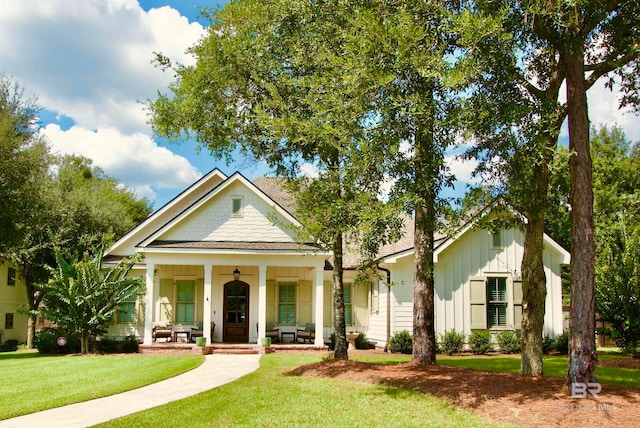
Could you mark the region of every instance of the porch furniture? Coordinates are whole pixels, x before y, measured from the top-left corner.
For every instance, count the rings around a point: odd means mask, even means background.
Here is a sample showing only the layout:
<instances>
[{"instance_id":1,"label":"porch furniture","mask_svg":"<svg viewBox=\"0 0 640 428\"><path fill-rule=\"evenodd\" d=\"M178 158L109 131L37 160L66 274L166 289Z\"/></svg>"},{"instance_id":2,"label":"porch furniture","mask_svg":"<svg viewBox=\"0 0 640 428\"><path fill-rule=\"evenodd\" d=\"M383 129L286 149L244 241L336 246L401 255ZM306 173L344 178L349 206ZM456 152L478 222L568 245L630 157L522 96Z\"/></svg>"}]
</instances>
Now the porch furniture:
<instances>
[{"instance_id":1,"label":"porch furniture","mask_svg":"<svg viewBox=\"0 0 640 428\"><path fill-rule=\"evenodd\" d=\"M272 342L272 343L279 342L280 340L280 333L279 329L274 327L274 323L272 322L267 322L266 325L265 333L265 337L270 338Z\"/></svg>"},{"instance_id":2,"label":"porch furniture","mask_svg":"<svg viewBox=\"0 0 640 428\"><path fill-rule=\"evenodd\" d=\"M199 323L198 327L193 327L190 334L191 340L193 342L197 341L195 339L199 337L203 337L203 330L202 323ZM213 339L215 328L215 323L211 321L210 334L211 341L213 341Z\"/></svg>"},{"instance_id":3,"label":"porch furniture","mask_svg":"<svg viewBox=\"0 0 640 428\"><path fill-rule=\"evenodd\" d=\"M304 329L297 329L296 341L300 341L302 343L312 343L315 339L315 323L307 323Z\"/></svg>"},{"instance_id":4,"label":"porch furniture","mask_svg":"<svg viewBox=\"0 0 640 428\"><path fill-rule=\"evenodd\" d=\"M280 333L282 337L282 341L283 343L286 342L285 337L286 335L290 335L291 337L291 343L295 343L296 339L296 331L281 331Z\"/></svg>"},{"instance_id":5,"label":"porch furniture","mask_svg":"<svg viewBox=\"0 0 640 428\"><path fill-rule=\"evenodd\" d=\"M172 329L170 325L164 324L157 324L153 326L152 335L152 339L154 343L158 338L164 338L167 342L171 341L172 337Z\"/></svg>"},{"instance_id":6,"label":"porch furniture","mask_svg":"<svg viewBox=\"0 0 640 428\"><path fill-rule=\"evenodd\" d=\"M191 341L191 336L192 326L180 325L175 325L172 327L173 341L177 343L179 335L185 335L187 343Z\"/></svg>"}]
</instances>

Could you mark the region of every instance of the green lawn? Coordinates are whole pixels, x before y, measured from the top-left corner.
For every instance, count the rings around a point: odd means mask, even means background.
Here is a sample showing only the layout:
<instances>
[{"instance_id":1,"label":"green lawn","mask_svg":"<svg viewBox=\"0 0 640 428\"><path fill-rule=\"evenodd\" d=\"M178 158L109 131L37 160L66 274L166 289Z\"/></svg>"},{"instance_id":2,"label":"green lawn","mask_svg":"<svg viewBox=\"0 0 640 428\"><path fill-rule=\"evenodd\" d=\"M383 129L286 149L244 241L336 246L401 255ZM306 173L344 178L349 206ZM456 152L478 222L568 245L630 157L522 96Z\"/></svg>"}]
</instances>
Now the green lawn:
<instances>
[{"instance_id":1,"label":"green lawn","mask_svg":"<svg viewBox=\"0 0 640 428\"><path fill-rule=\"evenodd\" d=\"M465 356L459 357L438 356L438 364L443 365L457 366L480 370L501 372L520 373L520 360L519 356L508 357L504 356L478 357ZM598 382L604 384L613 384L630 387L640 388L640 371L632 369L618 368L599 366L597 369ZM567 372L567 355L562 356L546 356L543 361L544 375L551 376L565 377ZM619 357L612 355L598 355L600 361Z\"/></svg>"},{"instance_id":2,"label":"green lawn","mask_svg":"<svg viewBox=\"0 0 640 428\"><path fill-rule=\"evenodd\" d=\"M301 365L319 361L319 356L281 354L264 355L257 371L234 382L189 398L103 424L106 427L155 427L250 426L254 427L309 426L371 427L386 426L420 427L497 426L468 412L458 409L442 400L411 391L394 388L330 379L283 376L283 372Z\"/></svg>"},{"instance_id":3,"label":"green lawn","mask_svg":"<svg viewBox=\"0 0 640 428\"><path fill-rule=\"evenodd\" d=\"M152 356L142 355L120 356L43 356L35 352L10 352L0 354L0 371L2 378L0 385L0 420L42 410L110 395L153 383L176 375L197 367L205 358L197 355L181 356Z\"/></svg>"}]
</instances>

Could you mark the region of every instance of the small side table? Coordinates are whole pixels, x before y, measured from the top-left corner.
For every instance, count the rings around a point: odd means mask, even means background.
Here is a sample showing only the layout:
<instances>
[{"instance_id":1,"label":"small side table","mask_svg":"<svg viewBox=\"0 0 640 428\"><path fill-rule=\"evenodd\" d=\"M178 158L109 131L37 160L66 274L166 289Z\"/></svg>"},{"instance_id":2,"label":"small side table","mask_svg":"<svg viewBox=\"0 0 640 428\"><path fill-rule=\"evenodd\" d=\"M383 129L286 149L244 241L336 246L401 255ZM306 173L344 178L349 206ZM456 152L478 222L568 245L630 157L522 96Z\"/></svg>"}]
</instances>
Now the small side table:
<instances>
[{"instance_id":1,"label":"small side table","mask_svg":"<svg viewBox=\"0 0 640 428\"><path fill-rule=\"evenodd\" d=\"M285 337L286 335L290 335L292 339L291 338L291 343L295 343L296 339L296 331L281 331L280 333L282 342L285 343Z\"/></svg>"}]
</instances>

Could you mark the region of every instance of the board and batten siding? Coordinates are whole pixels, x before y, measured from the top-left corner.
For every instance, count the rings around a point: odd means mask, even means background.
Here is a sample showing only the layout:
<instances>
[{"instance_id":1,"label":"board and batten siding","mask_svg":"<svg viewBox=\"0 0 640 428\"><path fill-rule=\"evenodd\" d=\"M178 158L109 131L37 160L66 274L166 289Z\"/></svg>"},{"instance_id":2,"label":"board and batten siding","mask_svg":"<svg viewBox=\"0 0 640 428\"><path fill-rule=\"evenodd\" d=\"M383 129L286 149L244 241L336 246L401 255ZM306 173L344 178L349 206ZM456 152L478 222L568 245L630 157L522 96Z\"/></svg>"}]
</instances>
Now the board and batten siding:
<instances>
[{"instance_id":1,"label":"board and batten siding","mask_svg":"<svg viewBox=\"0 0 640 428\"><path fill-rule=\"evenodd\" d=\"M494 247L491 233L485 230L469 230L439 253L435 266L435 329L437 335L443 335L446 331L455 330L469 335L474 328L480 328L481 324L472 325L472 310L484 314L486 326L486 304L478 300L483 292L479 291L479 295L472 294L471 285L472 281L484 282L488 277L507 277L507 328L519 329L521 310L520 274L524 237L521 231L514 229L502 230L502 246ZM413 311L413 253L386 266L392 271L392 281L397 282L403 281L404 285L394 286L392 290L392 333L403 330L412 331ZM546 300L545 333L553 337L562 333L562 307L560 269L560 263L562 256L553 249L545 248L544 259L548 290Z\"/></svg>"}]
</instances>

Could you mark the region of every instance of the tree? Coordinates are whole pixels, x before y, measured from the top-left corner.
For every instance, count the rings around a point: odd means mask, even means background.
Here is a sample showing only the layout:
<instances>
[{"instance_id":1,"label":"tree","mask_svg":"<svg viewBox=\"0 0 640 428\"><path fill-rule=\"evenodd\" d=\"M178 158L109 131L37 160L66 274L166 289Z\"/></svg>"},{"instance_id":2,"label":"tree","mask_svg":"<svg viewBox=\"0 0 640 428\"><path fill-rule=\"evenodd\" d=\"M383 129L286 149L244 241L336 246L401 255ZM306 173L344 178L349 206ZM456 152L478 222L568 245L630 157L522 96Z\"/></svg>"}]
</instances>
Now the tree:
<instances>
[{"instance_id":1,"label":"tree","mask_svg":"<svg viewBox=\"0 0 640 428\"><path fill-rule=\"evenodd\" d=\"M595 319L593 311L593 262L594 246L592 220L591 166L588 147L588 126L586 92L598 79L612 72L618 73L627 95L623 100L627 105L637 102L638 38L637 25L638 5L635 1L551 2L484 2L475 4L481 13L504 17L506 34L511 35L517 53L504 63L506 72L532 97L541 102L553 103L557 101L561 82L566 80L568 104L555 110L555 119L540 131L548 134L547 147L554 148L558 132L565 115L569 115L570 149L576 153L570 157L571 180L571 205L573 209L572 246L572 342L568 383L595 381L596 354L594 337ZM546 160L536 175L540 180L538 187L547 188L550 161ZM526 300L527 286L523 259L523 288ZM546 206L535 216L543 223ZM542 286L542 282L531 277L532 283L537 288ZM534 239L538 241L541 228L537 227ZM480 39L490 42L491 36ZM585 80L585 71L592 72Z\"/></svg>"},{"instance_id":2,"label":"tree","mask_svg":"<svg viewBox=\"0 0 640 428\"><path fill-rule=\"evenodd\" d=\"M56 252L56 267L48 267L51 277L48 283L40 285L39 290L44 294L43 305L38 311L38 315L53 322L59 327L71 333L78 333L81 338L81 350L83 354L88 352L90 337L102 334L117 312L120 304L138 293L143 283L142 277L129 277L128 275L136 259L123 259L115 267L103 268L103 250L99 250L92 259L86 252L80 261L67 260L58 252Z\"/></svg>"},{"instance_id":3,"label":"tree","mask_svg":"<svg viewBox=\"0 0 640 428\"><path fill-rule=\"evenodd\" d=\"M394 221L394 217L386 214L387 207L377 199L389 151L395 150L394 146L368 136L369 111L363 108L361 98L354 96L351 79L345 79L342 56L350 10L334 2L313 4L292 0L274 0L265 2L235 1L211 15L212 21L207 36L191 49L198 62L195 66L172 65L168 58L158 54L158 64L174 70L177 80L170 86L173 96L160 95L156 101L149 102L154 130L157 134L174 140L191 135L203 146L219 157L229 157L236 148L242 154L266 161L293 190L298 202L298 216L305 219L305 230L300 231L300 239L309 239L334 252L333 286L336 338L334 358L348 359L343 294L343 249L348 243L369 253L394 233L385 220ZM301 176L300 165L304 162L312 164L318 171L319 178L310 180Z\"/></svg>"}]
</instances>

